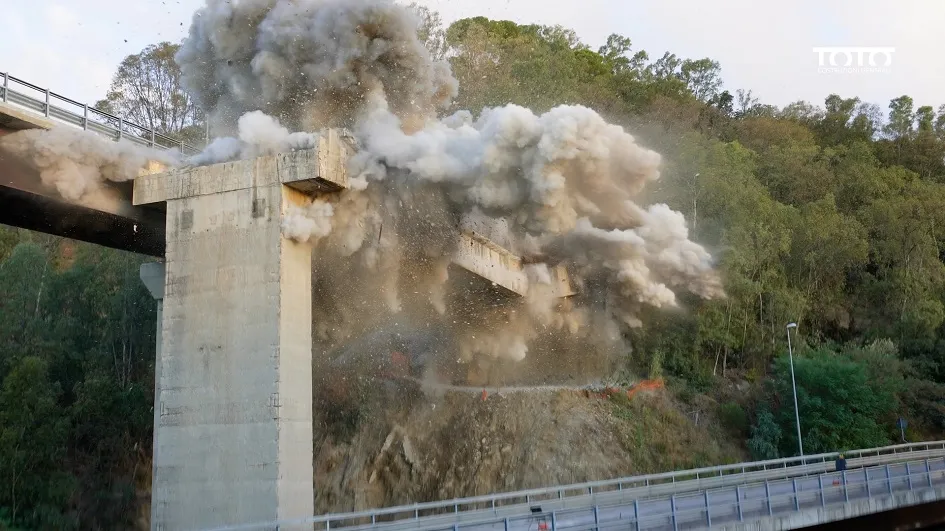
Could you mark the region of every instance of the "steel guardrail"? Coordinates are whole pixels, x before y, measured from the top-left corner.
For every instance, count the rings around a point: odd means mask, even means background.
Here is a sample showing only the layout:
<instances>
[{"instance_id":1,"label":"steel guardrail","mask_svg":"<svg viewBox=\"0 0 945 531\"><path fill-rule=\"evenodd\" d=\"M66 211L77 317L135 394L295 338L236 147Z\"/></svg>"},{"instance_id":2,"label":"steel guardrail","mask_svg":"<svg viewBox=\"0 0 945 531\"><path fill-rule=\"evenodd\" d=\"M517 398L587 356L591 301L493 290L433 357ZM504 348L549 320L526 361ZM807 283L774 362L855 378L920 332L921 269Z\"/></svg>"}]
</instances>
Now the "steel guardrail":
<instances>
[{"instance_id":1,"label":"steel guardrail","mask_svg":"<svg viewBox=\"0 0 945 531\"><path fill-rule=\"evenodd\" d=\"M816 508L824 508L857 501L888 497L898 493L939 489L939 499L945 494L945 458L883 465L855 470L825 473L818 476L815 488L799 488L796 478L791 480L789 492L770 494L773 485L786 484L788 480L760 483L715 491L707 490L685 496L670 496L646 502L664 505L669 509L649 514L641 512L642 503L614 505L597 505L581 508L447 525L425 525L416 529L424 531L453 531L498 526L507 530L515 528L516 524L546 523L548 531L576 529L587 530L601 530L613 528L642 530L654 528L705 527L748 522L759 519L781 517ZM616 520L601 521L600 512L624 508L628 510L627 518L620 514ZM700 504L684 509L678 508L678 503L686 499L698 500ZM745 491L752 487L765 490L762 496L748 497ZM558 522L568 517L583 520L562 525ZM891 467L905 467L905 474L893 474ZM732 498L736 501L717 501L722 494ZM877 479L871 472L882 472Z\"/></svg>"},{"instance_id":2,"label":"steel guardrail","mask_svg":"<svg viewBox=\"0 0 945 531\"><path fill-rule=\"evenodd\" d=\"M51 119L97 133L116 141L126 140L145 147L179 150L184 155L198 154L202 150L181 140L175 139L115 115L76 101L3 72L0 87L0 101L13 104ZM58 101L80 110L81 114L53 104ZM32 97L22 90L26 89L42 94L44 99ZM11 85L21 88L21 90L14 90Z\"/></svg>"},{"instance_id":3,"label":"steel guardrail","mask_svg":"<svg viewBox=\"0 0 945 531\"><path fill-rule=\"evenodd\" d=\"M744 479L753 479L747 474L766 471L775 471L792 467L828 463L836 459L839 452L820 454L716 466L567 485L407 505L347 513L337 513L283 522L269 522L216 528L212 531L261 529L275 525L310 524L325 524L327 529L352 528L366 525L362 522L345 525L345 521L368 520L373 524L395 523L434 516L442 516L485 509L494 511L499 507L515 505L526 506L532 503L547 500L558 500L640 487L645 487L726 476L738 476ZM945 440L894 445L884 447L849 451L844 453L848 463L857 459L887 457L889 462L907 460L910 453L937 450L945 451ZM883 459L876 459L870 464L882 464Z\"/></svg>"},{"instance_id":4,"label":"steel guardrail","mask_svg":"<svg viewBox=\"0 0 945 531\"><path fill-rule=\"evenodd\" d=\"M559 499L546 499L527 505L520 504L500 506L494 509L471 510L423 516L419 519L405 518L389 522L376 520L375 525L344 522L332 521L332 528L342 528L352 531L361 531L367 529L382 529L386 531L413 531L420 521L427 527L436 523L465 525L474 521L489 521L500 517L517 518L529 513L532 507L538 506L544 511L563 511L602 505L613 505L631 503L638 500L647 500L675 494L683 496L687 493L789 478L802 478L823 473L833 469L835 463L819 461L815 463L784 468L773 468L766 470L757 470L740 474L706 477L669 483L654 484L617 490L604 491ZM847 459L848 467L854 468L900 462L905 459L934 459L945 458L945 449L938 448Z\"/></svg>"}]
</instances>

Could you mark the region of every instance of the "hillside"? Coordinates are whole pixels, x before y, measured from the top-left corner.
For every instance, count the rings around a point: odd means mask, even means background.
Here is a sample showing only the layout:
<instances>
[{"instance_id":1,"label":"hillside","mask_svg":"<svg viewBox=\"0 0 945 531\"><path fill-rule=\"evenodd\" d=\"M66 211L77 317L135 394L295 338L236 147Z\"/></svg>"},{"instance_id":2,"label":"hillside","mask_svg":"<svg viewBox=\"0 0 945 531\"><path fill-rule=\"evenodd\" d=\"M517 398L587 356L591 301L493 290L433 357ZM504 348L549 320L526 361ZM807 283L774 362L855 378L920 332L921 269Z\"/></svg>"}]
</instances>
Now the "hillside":
<instances>
[{"instance_id":1,"label":"hillside","mask_svg":"<svg viewBox=\"0 0 945 531\"><path fill-rule=\"evenodd\" d=\"M684 415L682 405L666 390L648 391L627 399L625 392L596 395L577 390L488 393L485 399L478 393L425 394L415 383L378 383L362 387L362 392L345 404L318 401L319 420L316 424L316 503L318 512L348 511L604 479L745 460L746 453L730 435L726 434L711 412L701 416L698 427L693 416Z\"/></svg>"}]
</instances>

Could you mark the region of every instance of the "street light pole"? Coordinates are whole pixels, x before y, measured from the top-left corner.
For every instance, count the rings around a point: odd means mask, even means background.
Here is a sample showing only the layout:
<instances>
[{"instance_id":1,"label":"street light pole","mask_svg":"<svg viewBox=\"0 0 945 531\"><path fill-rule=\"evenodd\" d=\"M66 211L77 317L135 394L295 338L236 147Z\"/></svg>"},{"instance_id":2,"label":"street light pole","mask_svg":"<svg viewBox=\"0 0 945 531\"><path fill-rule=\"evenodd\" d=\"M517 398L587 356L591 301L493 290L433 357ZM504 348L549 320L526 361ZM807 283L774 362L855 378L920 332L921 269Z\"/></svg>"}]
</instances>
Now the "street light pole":
<instances>
[{"instance_id":1,"label":"street light pole","mask_svg":"<svg viewBox=\"0 0 945 531\"><path fill-rule=\"evenodd\" d=\"M793 356L790 334L790 330L797 327L797 323L789 323L787 326L787 336L789 351L790 370L791 370L793 396L796 420L797 434L800 456L804 455L802 442L797 398L795 377L794 373Z\"/></svg>"}]
</instances>

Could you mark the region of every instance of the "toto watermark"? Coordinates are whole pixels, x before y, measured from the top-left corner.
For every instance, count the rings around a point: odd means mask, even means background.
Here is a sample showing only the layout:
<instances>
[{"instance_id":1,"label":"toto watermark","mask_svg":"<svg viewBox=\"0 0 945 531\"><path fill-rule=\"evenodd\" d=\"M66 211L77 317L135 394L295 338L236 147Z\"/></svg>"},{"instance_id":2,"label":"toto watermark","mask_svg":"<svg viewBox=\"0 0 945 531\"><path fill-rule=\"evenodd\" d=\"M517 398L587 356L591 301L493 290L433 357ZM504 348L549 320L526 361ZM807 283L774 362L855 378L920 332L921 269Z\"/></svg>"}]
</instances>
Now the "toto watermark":
<instances>
[{"instance_id":1,"label":"toto watermark","mask_svg":"<svg viewBox=\"0 0 945 531\"><path fill-rule=\"evenodd\" d=\"M814 47L813 51L818 55L818 73L856 74L865 73L891 73L892 57L895 51L895 47Z\"/></svg>"}]
</instances>

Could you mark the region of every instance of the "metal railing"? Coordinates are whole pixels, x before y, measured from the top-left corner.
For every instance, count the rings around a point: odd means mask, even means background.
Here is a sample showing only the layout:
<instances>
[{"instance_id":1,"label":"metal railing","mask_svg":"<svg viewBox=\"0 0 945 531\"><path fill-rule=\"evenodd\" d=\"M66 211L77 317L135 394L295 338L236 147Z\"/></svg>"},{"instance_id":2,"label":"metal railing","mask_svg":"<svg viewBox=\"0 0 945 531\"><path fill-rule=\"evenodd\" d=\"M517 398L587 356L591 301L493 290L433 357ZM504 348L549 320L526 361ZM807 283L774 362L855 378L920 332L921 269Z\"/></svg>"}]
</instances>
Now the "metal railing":
<instances>
[{"instance_id":1,"label":"metal railing","mask_svg":"<svg viewBox=\"0 0 945 531\"><path fill-rule=\"evenodd\" d=\"M495 515L499 509L516 507L526 513L529 505L547 500L559 503L574 499L643 488L650 495L698 490L722 484L747 483L753 481L793 477L821 473L838 457L837 452L718 466L584 483L401 506L357 512L329 514L280 524L323 524L326 529L355 528L367 525L392 524L415 522L422 518L456 516L462 513L478 511ZM922 452L924 457L945 455L945 440L850 451L844 454L850 467L891 463L908 459ZM218 528L222 530L245 530L270 528L278 523L264 523ZM484 514L482 520L488 519L489 515Z\"/></svg>"},{"instance_id":2,"label":"metal railing","mask_svg":"<svg viewBox=\"0 0 945 531\"><path fill-rule=\"evenodd\" d=\"M97 133L116 141L125 140L147 147L169 149L175 149L186 155L198 154L202 149L190 145L179 139L175 139L107 112L89 106L12 76L5 72L0 74L2 83L0 87L0 101L13 104L51 119ZM27 93L32 92L32 96Z\"/></svg>"},{"instance_id":3,"label":"metal railing","mask_svg":"<svg viewBox=\"0 0 945 531\"><path fill-rule=\"evenodd\" d=\"M533 529L536 523L544 523L549 531L576 529L586 530L633 529L640 531L654 529L704 528L754 520L789 516L793 513L877 498L886 498L895 494L945 488L945 457L828 473L806 478L800 482L797 478L759 483L712 491L707 490L685 496L671 496L647 501L635 500L632 504L611 506L595 505L591 507L449 525L417 527L426 531L471 531L475 529L500 529L506 531ZM945 492L939 492L936 498L945 497Z\"/></svg>"}]
</instances>

